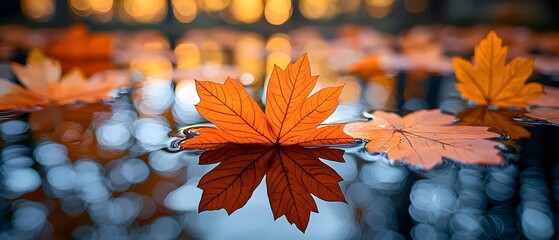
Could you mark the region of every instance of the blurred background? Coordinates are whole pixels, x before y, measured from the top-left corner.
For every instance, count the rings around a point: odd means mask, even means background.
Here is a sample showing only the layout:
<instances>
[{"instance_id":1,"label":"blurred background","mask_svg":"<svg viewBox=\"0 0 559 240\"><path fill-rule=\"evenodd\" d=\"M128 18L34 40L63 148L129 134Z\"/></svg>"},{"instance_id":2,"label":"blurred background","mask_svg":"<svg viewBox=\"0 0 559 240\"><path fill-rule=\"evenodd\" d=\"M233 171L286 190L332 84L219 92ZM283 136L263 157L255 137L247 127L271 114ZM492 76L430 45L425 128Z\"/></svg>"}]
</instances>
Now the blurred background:
<instances>
[{"instance_id":1,"label":"blurred background","mask_svg":"<svg viewBox=\"0 0 559 240\"><path fill-rule=\"evenodd\" d=\"M263 34L269 34L294 29L302 25L329 26L345 23L365 24L386 31L395 33L418 24L450 24L464 26L479 24L517 24L543 30L554 29L559 26L558 15L559 3L552 0L539 0L533 1L517 0L509 1L503 0L475 1L441 0L305 0L298 1L280 0L159 0L152 1L130 0L32 0L12 1L8 0L0 3L1 22L12 23L38 27L66 27L73 22L86 22L95 30L156 28L172 38L185 29L218 26L225 26L241 29L257 31Z\"/></svg>"},{"instance_id":2,"label":"blurred background","mask_svg":"<svg viewBox=\"0 0 559 240\"><path fill-rule=\"evenodd\" d=\"M28 111L11 111L0 114L0 239L389 239L504 239L508 238L549 239L555 237L559 224L559 156L557 127L518 124L510 119L522 113L505 113L474 108L469 121L507 133L506 163L500 166L469 165L448 161L430 171L414 166L390 162L381 156L365 153L362 145L344 147L346 164L326 162L344 178L341 186L349 204L327 202L316 199L320 214L312 214L307 232L303 234L283 218L274 221L263 184L258 187L248 204L230 216L223 210L197 213L201 190L196 187L200 178L214 166L197 165L200 151L179 151L173 146L181 128L205 122L193 106L199 101L193 79L222 82L229 76L240 82L262 104L264 87L275 63L282 68L305 53L309 54L313 75L320 75L316 88L345 84L338 109L326 122L332 123L364 120L363 113L379 109L401 113L434 108L457 114L468 106L454 87L456 81L449 60L454 56L472 57L474 46L491 30L495 30L509 48L509 57L535 57L535 70L530 80L557 87L559 78L559 1L551 0L344 0L2 0L0 4L0 78L24 86L9 63L25 64L32 49L41 49L47 56L58 60L64 73L78 67L91 82L101 79L119 83L105 100L92 103L50 104ZM8 91L0 89L1 98Z\"/></svg>"}]
</instances>

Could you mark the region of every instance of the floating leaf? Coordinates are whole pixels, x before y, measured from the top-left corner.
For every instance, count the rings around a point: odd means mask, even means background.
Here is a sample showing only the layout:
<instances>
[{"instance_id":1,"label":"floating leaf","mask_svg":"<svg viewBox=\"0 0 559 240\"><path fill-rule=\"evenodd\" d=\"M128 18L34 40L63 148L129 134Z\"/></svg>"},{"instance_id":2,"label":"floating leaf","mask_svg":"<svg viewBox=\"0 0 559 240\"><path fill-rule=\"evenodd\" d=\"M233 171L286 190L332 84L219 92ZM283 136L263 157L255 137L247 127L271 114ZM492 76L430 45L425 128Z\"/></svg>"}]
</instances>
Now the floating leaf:
<instances>
[{"instance_id":1,"label":"floating leaf","mask_svg":"<svg viewBox=\"0 0 559 240\"><path fill-rule=\"evenodd\" d=\"M114 89L128 84L129 80L128 75L117 72L105 72L97 74L88 79L84 77L80 71L75 69L63 75L58 62L44 56L42 52L36 50L31 52L28 58L27 65L23 66L16 63L11 65L16 75L20 81L27 89L25 89L14 83L4 80L0 80L0 86L2 89L0 92L0 111L17 109L30 110L35 108L52 104L59 105L72 104L78 102L84 102L88 103L97 102L107 98Z\"/></svg>"},{"instance_id":2,"label":"floating leaf","mask_svg":"<svg viewBox=\"0 0 559 240\"><path fill-rule=\"evenodd\" d=\"M346 202L338 183L343 180L333 169L322 162L318 158L343 162L343 150L324 148L304 148L296 145L280 147L244 144L227 144L217 149L205 151L200 157L199 164L213 164L218 163L220 164L202 177L198 185L203 191L202 197L199 205L199 211L216 210L223 208L230 214L244 206L251 197L254 191L265 176L270 205L275 219L285 215L288 222L296 225L301 231L305 231L309 221L311 212L318 212L318 208L311 194L325 201L335 201Z\"/></svg>"},{"instance_id":3,"label":"floating leaf","mask_svg":"<svg viewBox=\"0 0 559 240\"><path fill-rule=\"evenodd\" d=\"M532 73L534 61L530 59L515 58L510 63L505 64L507 52L507 47L503 47L500 39L492 30L480 43L475 49L475 66L463 58L457 57L452 59L453 67L458 81L456 87L463 97L478 104L487 106L510 107L528 107L527 101L537 98L543 95L543 90L541 85L537 83L525 83Z\"/></svg>"},{"instance_id":4,"label":"floating leaf","mask_svg":"<svg viewBox=\"0 0 559 240\"><path fill-rule=\"evenodd\" d=\"M389 159L406 162L429 170L442 162L442 157L466 163L498 164L502 161L499 152L495 147L500 144L485 139L499 136L498 134L487 132L487 127L459 126L450 126L455 119L453 116L444 114L436 110L421 110L401 117L393 113L375 111L373 120L366 122L360 122L347 124L345 130L350 136L369 140L366 147L369 152L386 152Z\"/></svg>"},{"instance_id":5,"label":"floating leaf","mask_svg":"<svg viewBox=\"0 0 559 240\"><path fill-rule=\"evenodd\" d=\"M252 143L270 145L292 145L296 144L306 146L321 144L331 145L351 142L355 140L343 132L343 128L337 125L322 127L318 127L325 119L333 113L338 104L338 97L342 91L342 87L325 88L308 97L316 83L318 76L311 76L308 58L304 55L294 63L290 63L284 71L275 65L268 86L266 104L266 112L264 113L256 102L240 84L232 79L227 79L224 84L210 82L196 81L196 88L201 101L195 106L199 113L205 118L216 125L217 129L206 129L199 132L200 136L181 142L181 147L187 149L208 149L217 147L221 144L228 143L248 144Z\"/></svg>"}]
</instances>

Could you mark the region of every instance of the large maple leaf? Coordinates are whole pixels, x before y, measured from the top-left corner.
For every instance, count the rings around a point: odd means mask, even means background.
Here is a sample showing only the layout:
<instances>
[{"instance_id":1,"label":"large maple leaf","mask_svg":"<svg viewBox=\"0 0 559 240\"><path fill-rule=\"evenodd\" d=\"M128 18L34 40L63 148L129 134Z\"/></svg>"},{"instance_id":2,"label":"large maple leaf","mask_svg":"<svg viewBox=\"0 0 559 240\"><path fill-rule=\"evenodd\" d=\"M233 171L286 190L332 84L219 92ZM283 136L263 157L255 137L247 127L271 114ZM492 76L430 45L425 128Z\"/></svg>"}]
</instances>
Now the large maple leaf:
<instances>
[{"instance_id":1,"label":"large maple leaf","mask_svg":"<svg viewBox=\"0 0 559 240\"><path fill-rule=\"evenodd\" d=\"M275 218L285 215L288 221L295 224L301 231L305 231L308 224L311 212L319 212L311 194L328 201L345 201L338 184L343 179L318 159L320 157L343 162L343 151L323 148L306 149L302 146L342 144L352 142L353 138L343 132L343 125L319 126L336 108L342 87L325 88L308 97L316 83L318 76L311 76L308 57L304 55L284 70L275 66L268 84L265 113L239 83L231 79L227 79L224 84L197 81L196 86L200 101L196 106L199 113L218 127L198 129L198 135L181 143L179 147L187 149L212 149L203 153L200 158L200 164L221 163L200 180L199 187L204 190L198 211L226 209L229 214L244 206L265 175L270 203Z\"/></svg>"},{"instance_id":2,"label":"large maple leaf","mask_svg":"<svg viewBox=\"0 0 559 240\"><path fill-rule=\"evenodd\" d=\"M325 88L308 97L316 83L318 76L311 76L310 67L307 55L304 55L294 63L288 65L284 71L275 65L267 89L266 110L265 114L239 82L229 78L222 84L212 82L196 81L196 88L201 101L196 106L197 111L205 118L217 126L217 128L205 128L200 130L198 136L182 142L180 146L186 149L210 149L226 143L276 145L299 145L303 146L340 144L354 141L354 139L343 132L343 125L319 126L325 119L333 113L338 104L338 97L342 91L343 86Z\"/></svg>"},{"instance_id":3,"label":"large maple leaf","mask_svg":"<svg viewBox=\"0 0 559 240\"><path fill-rule=\"evenodd\" d=\"M60 65L57 61L47 58L39 49L31 52L27 60L26 67L16 63L11 64L13 70L20 81L26 88L6 80L0 80L0 111L19 109L24 110L29 110L48 105L65 105L80 102L92 103L106 99L113 90L129 83L128 75L115 72L107 72L97 74L88 79L77 69L71 71L63 75Z\"/></svg>"},{"instance_id":4,"label":"large maple leaf","mask_svg":"<svg viewBox=\"0 0 559 240\"><path fill-rule=\"evenodd\" d=\"M351 123L346 125L346 132L351 136L370 140L365 147L372 152L386 152L389 159L401 161L427 169L430 169L442 162L442 157L466 163L496 164L502 162L496 147L498 143L484 139L500 136L495 133L487 132L487 127L461 126L451 126L456 117L441 113L439 109L433 110L421 110L401 117L393 113L378 111L374 112L374 117L372 121Z\"/></svg>"},{"instance_id":5,"label":"large maple leaf","mask_svg":"<svg viewBox=\"0 0 559 240\"><path fill-rule=\"evenodd\" d=\"M456 85L457 90L461 93L464 98L482 105L504 107L528 107L527 101L534 99L543 95L543 90L541 85L537 83L525 83L532 73L534 61L530 59L515 58L510 63L505 64L508 48L502 46L501 39L492 31L479 44L475 49L475 65L460 57L456 57L452 59L453 66L458 82Z\"/></svg>"},{"instance_id":6,"label":"large maple leaf","mask_svg":"<svg viewBox=\"0 0 559 240\"><path fill-rule=\"evenodd\" d=\"M326 201L337 201L346 202L338 183L343 180L333 169L322 162L319 158L340 162L344 162L343 156L344 150L325 148L305 148L295 145L281 147L244 144L225 144L221 148L205 151L200 157L199 164L220 164L202 177L198 185L203 191L202 197L199 205L199 211L216 210L223 208L230 214L245 205L251 197L253 192L265 176L270 205L275 219L285 215L288 222L296 225L301 231L305 231L309 221L311 212L319 212L311 194Z\"/></svg>"}]
</instances>

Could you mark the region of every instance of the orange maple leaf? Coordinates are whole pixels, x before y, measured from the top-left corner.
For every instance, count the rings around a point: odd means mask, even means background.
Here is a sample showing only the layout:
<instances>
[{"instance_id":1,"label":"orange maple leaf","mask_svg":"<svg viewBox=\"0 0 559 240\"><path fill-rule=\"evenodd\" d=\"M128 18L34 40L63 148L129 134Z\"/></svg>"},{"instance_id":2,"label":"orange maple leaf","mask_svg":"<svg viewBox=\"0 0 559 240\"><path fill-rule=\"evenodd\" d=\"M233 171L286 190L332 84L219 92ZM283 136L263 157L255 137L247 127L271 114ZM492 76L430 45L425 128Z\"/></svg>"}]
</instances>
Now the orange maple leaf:
<instances>
[{"instance_id":1,"label":"orange maple leaf","mask_svg":"<svg viewBox=\"0 0 559 240\"><path fill-rule=\"evenodd\" d=\"M29 54L26 67L16 63L11 64L13 70L21 83L26 87L26 89L21 86L5 80L0 80L0 111L17 109L28 110L52 104L59 105L72 104L78 102L84 102L88 103L100 101L108 97L110 92L116 88L128 84L129 79L127 75L114 72L98 73L87 80L77 68L63 75L60 65L57 61L47 58L40 50L34 50Z\"/></svg>"},{"instance_id":2,"label":"orange maple leaf","mask_svg":"<svg viewBox=\"0 0 559 240\"><path fill-rule=\"evenodd\" d=\"M460 126L449 126L456 120L454 116L443 114L437 109L434 110L421 110L401 117L393 113L388 113L381 111L375 111L373 121L350 123L346 125L346 132L351 136L370 140L366 146L367 150L374 152L386 152L389 159L401 161L427 169L430 169L442 162L442 157L466 163L496 164L501 162L499 152L495 147L500 144L485 139L499 136L498 134L487 132L487 127Z\"/></svg>"},{"instance_id":3,"label":"orange maple leaf","mask_svg":"<svg viewBox=\"0 0 559 240\"><path fill-rule=\"evenodd\" d=\"M508 48L502 46L501 40L492 30L480 43L475 49L475 66L465 59L456 56L452 60L453 67L458 81L456 85L457 90L461 93L464 98L482 105L504 107L528 107L527 101L544 95L541 84L535 83L525 83L531 74L533 69L533 59L528 59L516 58L507 64L505 64Z\"/></svg>"},{"instance_id":4,"label":"orange maple leaf","mask_svg":"<svg viewBox=\"0 0 559 240\"><path fill-rule=\"evenodd\" d=\"M196 106L197 111L205 118L217 126L217 128L204 128L199 131L199 136L187 140L181 143L180 147L186 149L209 149L227 143L275 145L299 145L304 146L341 144L351 142L355 140L343 132L343 125L318 127L336 109L338 102L338 97L342 91L343 86L325 88L308 97L316 83L318 76L311 76L309 63L307 55L303 55L295 63L289 64L284 71L275 65L267 89L266 110L265 114L239 82L229 78L222 84L211 82L196 81L196 88L201 101Z\"/></svg>"},{"instance_id":5,"label":"orange maple leaf","mask_svg":"<svg viewBox=\"0 0 559 240\"><path fill-rule=\"evenodd\" d=\"M335 171L318 159L320 158L344 163L343 150L326 148L305 148L295 145L278 148L271 146L243 144L228 144L217 149L205 151L200 157L200 164L220 164L202 177L198 185L203 191L202 197L199 205L199 211L216 210L223 208L230 214L246 204L265 175L270 205L275 219L285 215L288 222L296 225L301 231L305 231L309 221L311 212L318 212L318 208L311 194L326 201L335 201L346 202L338 183L343 180Z\"/></svg>"}]
</instances>

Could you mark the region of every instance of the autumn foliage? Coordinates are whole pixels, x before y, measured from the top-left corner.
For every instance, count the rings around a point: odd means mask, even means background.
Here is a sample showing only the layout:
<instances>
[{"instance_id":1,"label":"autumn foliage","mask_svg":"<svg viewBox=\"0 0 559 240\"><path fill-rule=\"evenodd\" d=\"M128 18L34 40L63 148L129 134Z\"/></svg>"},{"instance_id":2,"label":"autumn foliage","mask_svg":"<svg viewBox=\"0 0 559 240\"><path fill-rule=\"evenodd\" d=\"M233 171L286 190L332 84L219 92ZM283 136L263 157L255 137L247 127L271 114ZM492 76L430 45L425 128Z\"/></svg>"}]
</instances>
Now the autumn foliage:
<instances>
[{"instance_id":1,"label":"autumn foliage","mask_svg":"<svg viewBox=\"0 0 559 240\"><path fill-rule=\"evenodd\" d=\"M109 94L115 89L129 84L129 79L127 75L114 74L108 73L98 73L90 78L86 78L79 69L74 69L64 74L58 61L48 58L40 50L35 50L30 53L25 66L16 63L12 63L12 68L19 81L25 86L25 88L6 80L0 80L0 111L13 110L31 110L50 105L62 105L73 104L79 102L91 103L100 101L109 97Z\"/></svg>"},{"instance_id":2,"label":"autumn foliage","mask_svg":"<svg viewBox=\"0 0 559 240\"><path fill-rule=\"evenodd\" d=\"M503 47L501 39L492 31L479 44L475 49L474 65L462 58L456 57L452 59L453 67L458 81L456 87L463 97L478 104L487 106L508 107L528 107L527 101L537 98L544 95L544 93L541 85L537 83L525 83L532 73L534 61L530 59L515 58L506 65L506 59L508 50L507 47Z\"/></svg>"},{"instance_id":3,"label":"autumn foliage","mask_svg":"<svg viewBox=\"0 0 559 240\"><path fill-rule=\"evenodd\" d=\"M271 75L266 94L266 112L262 111L260 107L239 82L228 78L224 84L196 81L196 88L201 101L195 107L203 117L215 124L217 128L202 128L198 130L199 135L180 143L181 147L187 149L210 149L200 156L200 164L220 164L200 179L198 186L204 190L198 211L215 210L223 208L230 214L245 205L265 175L269 199L275 219L285 215L288 221L304 232L308 224L311 212L319 212L311 194L326 201L346 201L338 184L342 179L336 172L319 160L319 158L343 162L343 150L324 148L303 148L307 146L343 144L353 142L353 138L343 132L343 125L319 126L336 108L342 87L325 88L308 97L315 86L318 76L311 76L309 59L304 55L294 63L290 64L283 70L276 66Z\"/></svg>"},{"instance_id":4,"label":"autumn foliage","mask_svg":"<svg viewBox=\"0 0 559 240\"><path fill-rule=\"evenodd\" d=\"M343 87L335 87L325 88L308 97L316 83L318 76L311 76L310 67L308 57L304 55L294 63L288 65L285 71L275 66L269 81L266 96L266 112L262 111L258 104L251 97L241 84L232 79L227 79L224 84L210 82L196 81L196 88L201 101L195 107L203 117L215 124L218 128L205 128L200 130L198 136L183 142L180 147L187 149L211 149L227 143L275 145L295 145L305 146L343 144L354 141L354 139L343 132L343 125L337 125L318 127L322 122L333 113L338 104L338 99Z\"/></svg>"},{"instance_id":5,"label":"autumn foliage","mask_svg":"<svg viewBox=\"0 0 559 240\"><path fill-rule=\"evenodd\" d=\"M559 110L554 109L559 101L557 97L557 90L547 86L545 92L541 84L533 82L525 83L533 72L534 59L515 58L506 65L507 47L502 45L502 41L492 30L479 44L475 49L474 65L464 59L457 57L453 58L453 67L458 81L456 87L463 97L480 105L510 108L510 107L523 108L531 106L544 107L529 110L525 115L532 118L540 119L552 124L557 124L559 117ZM514 138L527 137L531 135L522 126L513 124L513 116L504 112L497 113L492 110L482 111L467 110L462 114L463 124L490 126L492 130L499 130ZM477 112L488 118L475 119L470 113Z\"/></svg>"},{"instance_id":6,"label":"autumn foliage","mask_svg":"<svg viewBox=\"0 0 559 240\"><path fill-rule=\"evenodd\" d=\"M86 75L89 76L97 72L115 68L115 64L111 61L114 54L116 39L113 34L107 33L90 33L86 25L78 24L74 24L69 27L62 38L52 42L44 49L48 55L59 59L63 70L67 71L77 67L83 70Z\"/></svg>"},{"instance_id":7,"label":"autumn foliage","mask_svg":"<svg viewBox=\"0 0 559 240\"><path fill-rule=\"evenodd\" d=\"M390 160L402 161L428 170L441 163L443 157L466 163L497 164L502 161L497 148L498 143L484 139L498 137L498 134L487 132L487 127L459 126L450 125L456 120L454 116L441 113L439 109L433 110L421 110L402 117L395 114L381 111L375 111L373 121L350 123L346 125L346 130L350 136L369 140L365 148L372 152L385 152Z\"/></svg>"}]
</instances>

